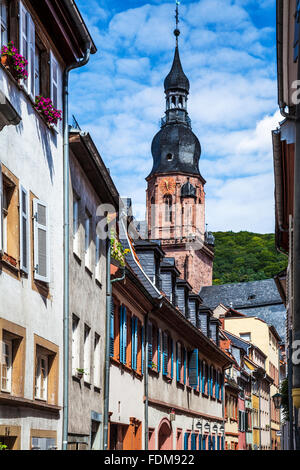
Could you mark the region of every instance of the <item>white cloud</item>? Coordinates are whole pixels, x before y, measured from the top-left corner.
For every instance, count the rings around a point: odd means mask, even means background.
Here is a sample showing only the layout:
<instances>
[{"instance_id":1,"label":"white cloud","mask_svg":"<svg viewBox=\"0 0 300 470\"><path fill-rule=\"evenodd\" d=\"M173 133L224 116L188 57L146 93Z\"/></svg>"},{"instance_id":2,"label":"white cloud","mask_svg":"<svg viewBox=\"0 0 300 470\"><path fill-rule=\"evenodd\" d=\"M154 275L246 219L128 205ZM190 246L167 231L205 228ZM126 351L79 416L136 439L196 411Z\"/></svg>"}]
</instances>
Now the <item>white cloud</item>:
<instances>
[{"instance_id":1,"label":"white cloud","mask_svg":"<svg viewBox=\"0 0 300 470\"><path fill-rule=\"evenodd\" d=\"M183 67L191 82L191 94L189 98L189 111L194 131L198 136L202 145L201 172L207 180L207 219L213 228L238 230L255 227L261 231L273 231L273 217L272 159L270 130L279 118L276 109L276 83L274 60L274 47L269 45L274 33L272 28L255 26L249 12L249 7L269 8L273 0L260 2L252 0L200 0L181 6L181 27L180 48ZM174 46L173 27L173 3L146 4L117 13L108 9L109 2L84 2L84 11L89 13L88 24L99 47L99 52L83 70L72 74L71 87L73 91L72 110L83 128L90 131L122 195L132 196L135 208L142 214L145 201L145 179L152 167L151 142L159 127L159 119L164 113L163 81L172 63Z\"/></svg>"}]
</instances>

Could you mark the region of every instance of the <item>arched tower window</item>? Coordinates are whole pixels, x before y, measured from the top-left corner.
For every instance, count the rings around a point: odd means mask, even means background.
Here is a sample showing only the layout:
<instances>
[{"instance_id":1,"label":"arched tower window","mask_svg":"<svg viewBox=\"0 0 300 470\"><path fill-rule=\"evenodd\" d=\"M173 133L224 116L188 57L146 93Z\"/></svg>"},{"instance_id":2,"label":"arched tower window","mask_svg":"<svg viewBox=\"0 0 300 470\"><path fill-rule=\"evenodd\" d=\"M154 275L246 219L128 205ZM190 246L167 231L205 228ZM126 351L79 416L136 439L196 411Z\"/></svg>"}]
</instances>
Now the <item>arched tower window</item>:
<instances>
[{"instance_id":1,"label":"arched tower window","mask_svg":"<svg viewBox=\"0 0 300 470\"><path fill-rule=\"evenodd\" d=\"M167 195L164 199L165 209L165 222L171 222L172 224L173 216L172 197L171 195Z\"/></svg>"}]
</instances>

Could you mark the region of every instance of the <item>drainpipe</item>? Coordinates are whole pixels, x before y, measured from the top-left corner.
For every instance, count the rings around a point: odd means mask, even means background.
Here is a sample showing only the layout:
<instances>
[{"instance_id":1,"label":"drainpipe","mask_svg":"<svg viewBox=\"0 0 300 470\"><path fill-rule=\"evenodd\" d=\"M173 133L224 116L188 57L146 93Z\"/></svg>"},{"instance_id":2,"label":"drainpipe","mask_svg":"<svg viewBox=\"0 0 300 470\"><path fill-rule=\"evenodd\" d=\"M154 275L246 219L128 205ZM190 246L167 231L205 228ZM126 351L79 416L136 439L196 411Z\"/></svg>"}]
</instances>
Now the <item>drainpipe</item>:
<instances>
[{"instance_id":1,"label":"drainpipe","mask_svg":"<svg viewBox=\"0 0 300 470\"><path fill-rule=\"evenodd\" d=\"M149 359L148 358L148 332L149 318L149 314L147 313L145 317L145 339L144 343L145 351L144 358L145 356L144 373L144 390L145 396L144 407L145 429L145 441L144 446L145 450L148 450L149 434L149 428L148 421L149 423L148 414L149 399L148 388L148 379L149 375L148 366Z\"/></svg>"},{"instance_id":2,"label":"drainpipe","mask_svg":"<svg viewBox=\"0 0 300 470\"><path fill-rule=\"evenodd\" d=\"M68 440L69 396L69 293L70 289L69 282L69 234L70 230L69 223L69 126L68 122L69 98L69 75L70 71L81 67L87 64L90 58L91 46L91 42L85 43L85 53L83 58L67 67L64 72L63 81L63 108L64 112L63 119L63 159L64 199L64 317L63 321L64 339L64 344L63 348L64 356L63 360L64 364L63 391L63 450L67 450Z\"/></svg>"},{"instance_id":3,"label":"drainpipe","mask_svg":"<svg viewBox=\"0 0 300 470\"><path fill-rule=\"evenodd\" d=\"M300 187L299 183L300 173L300 102L296 106L296 138L295 155L294 178L294 248L293 252L294 256L293 270L294 276L293 282L296 287L294 292L293 331L294 333L293 342L300 341L300 260ZM293 388L292 392L294 405L296 408L300 408L300 364L293 364ZM298 59L297 79L300 80L300 52L299 50ZM299 29L299 41L300 39L300 27Z\"/></svg>"}]
</instances>

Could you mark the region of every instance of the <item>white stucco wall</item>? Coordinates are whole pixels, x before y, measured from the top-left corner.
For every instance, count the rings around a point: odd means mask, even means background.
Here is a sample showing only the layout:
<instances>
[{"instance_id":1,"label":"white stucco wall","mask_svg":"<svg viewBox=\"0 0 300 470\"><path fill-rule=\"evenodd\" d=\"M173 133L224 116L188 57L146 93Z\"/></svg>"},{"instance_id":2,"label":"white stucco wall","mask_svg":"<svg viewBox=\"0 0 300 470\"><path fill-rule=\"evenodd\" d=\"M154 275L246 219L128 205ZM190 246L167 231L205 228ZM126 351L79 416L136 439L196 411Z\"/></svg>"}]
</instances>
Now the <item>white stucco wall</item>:
<instances>
[{"instance_id":1,"label":"white stucco wall","mask_svg":"<svg viewBox=\"0 0 300 470\"><path fill-rule=\"evenodd\" d=\"M63 144L60 124L58 133L49 130L32 106L31 102L24 92L19 89L2 68L0 68L0 88L11 102L23 120L18 126L5 127L0 134L0 161L19 179L22 186L48 205L50 222L50 299L46 299L32 289L32 272L29 272L28 279L24 278L19 282L3 272L0 275L0 291L1 295L0 312L0 317L26 328L26 359L25 382L25 398L33 400L34 368L34 334L46 339L59 347L59 382L58 405L62 406L62 383L63 337ZM58 447L61 447L61 418L55 419L48 413L27 408L23 410L19 408L1 407L0 418L0 425L17 425L22 427L21 449L30 449L30 429L57 430Z\"/></svg>"}]
</instances>

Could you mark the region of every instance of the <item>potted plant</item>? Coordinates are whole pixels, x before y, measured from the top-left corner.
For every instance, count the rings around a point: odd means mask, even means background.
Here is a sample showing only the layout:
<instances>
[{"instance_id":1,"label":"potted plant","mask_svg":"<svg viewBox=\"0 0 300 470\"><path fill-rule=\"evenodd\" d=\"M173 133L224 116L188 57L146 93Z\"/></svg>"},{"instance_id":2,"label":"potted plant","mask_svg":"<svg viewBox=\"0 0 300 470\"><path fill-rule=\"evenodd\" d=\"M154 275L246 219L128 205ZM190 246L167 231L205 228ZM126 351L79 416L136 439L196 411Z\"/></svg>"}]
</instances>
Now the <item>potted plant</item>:
<instances>
[{"instance_id":1,"label":"potted plant","mask_svg":"<svg viewBox=\"0 0 300 470\"><path fill-rule=\"evenodd\" d=\"M35 108L43 117L46 121L49 127L53 127L53 126L57 125L58 121L63 119L62 118L62 112L61 110L57 110L53 105L52 101L50 98L46 98L42 96L37 96L35 99Z\"/></svg>"},{"instance_id":2,"label":"potted plant","mask_svg":"<svg viewBox=\"0 0 300 470\"><path fill-rule=\"evenodd\" d=\"M21 80L19 79L27 80L28 76L28 73L26 69L28 62L25 57L18 53L18 51L14 45L14 41L10 41L7 46L3 46L1 50L1 64L8 69L9 69L12 74L16 80Z\"/></svg>"},{"instance_id":3,"label":"potted plant","mask_svg":"<svg viewBox=\"0 0 300 470\"><path fill-rule=\"evenodd\" d=\"M111 255L113 259L119 263L121 267L125 267L125 259L126 255L131 251L128 249L124 249L121 243L117 238L114 231L112 229L111 234Z\"/></svg>"},{"instance_id":4,"label":"potted plant","mask_svg":"<svg viewBox=\"0 0 300 470\"><path fill-rule=\"evenodd\" d=\"M7 446L5 445L0 442L0 451L3 450L7 450Z\"/></svg>"}]
</instances>

